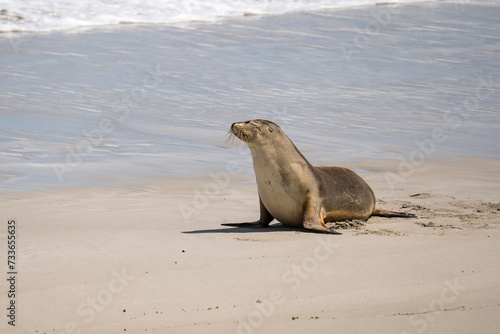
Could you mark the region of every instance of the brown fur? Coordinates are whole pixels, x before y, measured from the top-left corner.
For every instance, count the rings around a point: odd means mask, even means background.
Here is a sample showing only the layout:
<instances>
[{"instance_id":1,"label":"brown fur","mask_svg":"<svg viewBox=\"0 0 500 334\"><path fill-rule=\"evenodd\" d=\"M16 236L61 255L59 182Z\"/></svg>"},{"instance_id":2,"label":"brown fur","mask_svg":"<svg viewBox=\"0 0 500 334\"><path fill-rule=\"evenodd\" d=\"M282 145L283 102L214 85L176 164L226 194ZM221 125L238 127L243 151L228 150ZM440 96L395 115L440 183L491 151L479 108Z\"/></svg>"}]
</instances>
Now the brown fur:
<instances>
[{"instance_id":1,"label":"brown fur","mask_svg":"<svg viewBox=\"0 0 500 334\"><path fill-rule=\"evenodd\" d=\"M231 134L248 144L252 154L259 192L260 210L260 219L253 223L224 224L224 225L246 227L267 227L272 220L277 219L286 225L299 226L316 231L322 232L337 233L328 229L324 222L334 222L346 220L366 220L373 215L387 217L413 217L413 215L375 208L375 195L367 183L358 175L349 169L341 167L313 167L276 123L264 120L253 120L244 122L234 123L231 127Z\"/></svg>"}]
</instances>

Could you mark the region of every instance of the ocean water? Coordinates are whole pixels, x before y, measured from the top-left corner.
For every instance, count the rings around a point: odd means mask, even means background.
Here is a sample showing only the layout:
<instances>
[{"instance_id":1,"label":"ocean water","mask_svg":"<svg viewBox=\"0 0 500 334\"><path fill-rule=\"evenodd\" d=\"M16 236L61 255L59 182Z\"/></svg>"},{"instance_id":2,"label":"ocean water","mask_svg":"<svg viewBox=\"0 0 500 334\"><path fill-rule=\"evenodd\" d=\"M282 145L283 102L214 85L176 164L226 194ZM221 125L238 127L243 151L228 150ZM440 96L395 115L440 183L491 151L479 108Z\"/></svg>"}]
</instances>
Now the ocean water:
<instances>
[{"instance_id":1,"label":"ocean water","mask_svg":"<svg viewBox=\"0 0 500 334\"><path fill-rule=\"evenodd\" d=\"M462 3L430 2L392 6L369 6L316 11L300 11L279 15L249 16L206 22L154 25L117 25L44 33L0 33L0 190L5 191L43 190L53 187L83 184L121 184L128 180L169 176L207 176L210 171L224 170L230 162L239 161L242 173L253 174L249 151L239 143L226 143L228 129L232 122L256 118L270 119L278 123L312 163L318 165L340 165L349 160L378 158L410 161L420 156L430 159L445 155L470 155L500 158L500 74L500 6L498 2Z\"/></svg>"},{"instance_id":2,"label":"ocean water","mask_svg":"<svg viewBox=\"0 0 500 334\"><path fill-rule=\"evenodd\" d=\"M373 5L382 1L370 0L215 0L211 1L203 0L174 0L170 1L156 0L53 0L5 0L0 2L0 32L17 31L42 32L69 29L88 26L139 23L170 23L200 21L215 22L228 17L235 17L247 15L281 14L294 11L305 11L348 7L366 5ZM400 3L415 2L415 0L391 0L384 3Z\"/></svg>"}]
</instances>

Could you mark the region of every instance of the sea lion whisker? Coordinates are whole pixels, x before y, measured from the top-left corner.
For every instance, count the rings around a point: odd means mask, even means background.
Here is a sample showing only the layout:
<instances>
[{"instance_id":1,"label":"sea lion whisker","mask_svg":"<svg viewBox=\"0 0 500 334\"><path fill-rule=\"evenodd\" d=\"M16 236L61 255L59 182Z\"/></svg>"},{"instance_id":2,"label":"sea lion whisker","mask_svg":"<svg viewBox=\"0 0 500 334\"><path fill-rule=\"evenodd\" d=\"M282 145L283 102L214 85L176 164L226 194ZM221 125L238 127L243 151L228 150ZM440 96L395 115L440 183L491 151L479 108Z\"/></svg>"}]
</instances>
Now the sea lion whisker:
<instances>
[{"instance_id":1,"label":"sea lion whisker","mask_svg":"<svg viewBox=\"0 0 500 334\"><path fill-rule=\"evenodd\" d=\"M225 142L226 143L228 143L230 140L232 145L234 142L234 138L236 137L232 131L228 131L228 135L227 133L228 136Z\"/></svg>"}]
</instances>

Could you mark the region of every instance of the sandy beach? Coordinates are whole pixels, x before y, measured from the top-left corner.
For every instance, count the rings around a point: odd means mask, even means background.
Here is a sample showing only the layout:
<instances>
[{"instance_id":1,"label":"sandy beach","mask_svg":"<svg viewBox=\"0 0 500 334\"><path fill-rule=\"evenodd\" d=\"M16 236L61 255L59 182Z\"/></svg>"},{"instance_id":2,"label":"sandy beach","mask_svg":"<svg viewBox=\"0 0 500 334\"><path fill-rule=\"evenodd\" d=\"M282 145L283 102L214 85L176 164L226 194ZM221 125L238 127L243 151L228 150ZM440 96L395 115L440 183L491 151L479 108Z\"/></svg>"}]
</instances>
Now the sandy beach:
<instances>
[{"instance_id":1,"label":"sandy beach","mask_svg":"<svg viewBox=\"0 0 500 334\"><path fill-rule=\"evenodd\" d=\"M498 4L438 3L397 6L388 22L389 5L227 20L216 24L105 27L79 31L0 36L2 55L1 107L0 204L2 258L7 262L9 239L15 234L15 268L3 267L0 301L4 313L0 333L277 333L497 333L500 320L500 223L499 78ZM379 208L414 213L418 218L372 218L367 221L332 224L343 235L323 235L285 227L275 222L269 229L225 228L222 223L254 221L260 213L250 154L241 143L225 142L230 123L251 118L265 118L277 121L306 157L315 165L338 165L354 169L373 187ZM365 26L379 18L379 31L364 35ZM11 301L15 301L15 326L8 324ZM123 96L136 96L130 103Z\"/></svg>"},{"instance_id":2,"label":"sandy beach","mask_svg":"<svg viewBox=\"0 0 500 334\"><path fill-rule=\"evenodd\" d=\"M226 228L221 223L253 220L258 216L256 189L251 177L234 176L216 188L214 178L150 180L122 187L88 187L2 196L2 216L15 218L19 228L19 269L18 326L13 330L2 324L9 333L117 333L121 332L196 333L272 333L283 329L295 334L302 332L451 333L495 333L499 319L498 259L500 231L499 161L493 160L466 158L453 161L430 161L410 177L401 189L389 190L384 177L385 171L397 170L397 165L386 161L354 163L349 167L370 168L362 176L371 184L379 199L378 207L416 213L419 219L373 218L363 225L341 229L343 235L321 235L275 226L265 230Z\"/></svg>"}]
</instances>

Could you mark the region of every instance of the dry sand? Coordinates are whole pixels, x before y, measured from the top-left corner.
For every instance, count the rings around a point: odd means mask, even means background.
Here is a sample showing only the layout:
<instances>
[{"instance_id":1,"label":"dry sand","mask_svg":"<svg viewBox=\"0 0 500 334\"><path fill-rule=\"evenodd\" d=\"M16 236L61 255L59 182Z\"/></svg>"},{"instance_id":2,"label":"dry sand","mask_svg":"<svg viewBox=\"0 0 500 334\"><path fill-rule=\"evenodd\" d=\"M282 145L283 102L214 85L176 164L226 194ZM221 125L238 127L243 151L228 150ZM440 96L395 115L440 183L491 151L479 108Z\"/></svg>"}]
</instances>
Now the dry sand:
<instances>
[{"instance_id":1,"label":"dry sand","mask_svg":"<svg viewBox=\"0 0 500 334\"><path fill-rule=\"evenodd\" d=\"M390 219L377 217L341 230L344 235L323 235L277 226L261 230L226 228L221 223L255 220L258 213L256 186L251 175L231 175L229 181L219 172L218 184L211 175L198 179L160 179L114 187L83 187L1 195L2 220L16 219L18 230L17 316L15 330L4 319L0 325L1 333L275 333L279 331L293 333L497 333L500 320L500 192L500 160L465 158L425 161L392 190L386 180L387 172L397 172L399 161L353 162L347 166L359 170L375 191L381 208L407 211L418 215L419 219ZM6 314L8 285L4 279L0 300ZM5 245L6 231L3 227L1 244Z\"/></svg>"}]
</instances>

